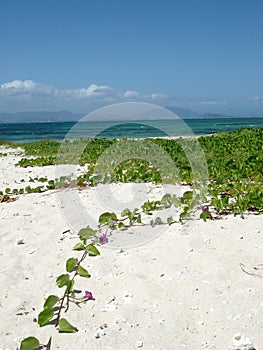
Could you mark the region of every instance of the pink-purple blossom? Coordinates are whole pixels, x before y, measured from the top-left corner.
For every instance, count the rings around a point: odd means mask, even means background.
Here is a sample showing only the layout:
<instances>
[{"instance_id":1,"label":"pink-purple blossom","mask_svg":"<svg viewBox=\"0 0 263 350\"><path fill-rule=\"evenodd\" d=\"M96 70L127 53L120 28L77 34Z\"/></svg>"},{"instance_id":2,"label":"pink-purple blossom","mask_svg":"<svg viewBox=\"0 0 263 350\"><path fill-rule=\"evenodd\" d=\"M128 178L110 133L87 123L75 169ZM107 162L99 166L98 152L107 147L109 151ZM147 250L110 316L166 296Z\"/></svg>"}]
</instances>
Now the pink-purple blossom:
<instances>
[{"instance_id":1,"label":"pink-purple blossom","mask_svg":"<svg viewBox=\"0 0 263 350\"><path fill-rule=\"evenodd\" d=\"M104 244L108 243L108 236L107 238L106 234L103 234L99 236L99 240L100 244Z\"/></svg>"},{"instance_id":2,"label":"pink-purple blossom","mask_svg":"<svg viewBox=\"0 0 263 350\"><path fill-rule=\"evenodd\" d=\"M206 205L202 207L202 211L209 211L209 207L210 206Z\"/></svg>"},{"instance_id":3,"label":"pink-purple blossom","mask_svg":"<svg viewBox=\"0 0 263 350\"><path fill-rule=\"evenodd\" d=\"M88 291L85 291L84 299L89 300L95 300L94 296L93 298L92 292Z\"/></svg>"}]
</instances>

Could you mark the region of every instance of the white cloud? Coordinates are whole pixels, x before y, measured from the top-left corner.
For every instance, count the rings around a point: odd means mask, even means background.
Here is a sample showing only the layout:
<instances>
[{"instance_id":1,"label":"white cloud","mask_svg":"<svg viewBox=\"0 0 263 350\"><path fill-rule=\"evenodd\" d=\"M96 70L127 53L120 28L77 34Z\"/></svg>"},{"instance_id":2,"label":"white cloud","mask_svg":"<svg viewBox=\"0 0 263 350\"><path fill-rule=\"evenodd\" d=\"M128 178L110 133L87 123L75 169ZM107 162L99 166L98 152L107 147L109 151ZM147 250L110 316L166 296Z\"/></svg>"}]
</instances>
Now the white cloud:
<instances>
[{"instance_id":1,"label":"white cloud","mask_svg":"<svg viewBox=\"0 0 263 350\"><path fill-rule=\"evenodd\" d=\"M113 103L129 101L151 102L153 100L157 101L165 98L166 96L158 93L148 94L141 94L138 92L133 90L119 91L109 86L105 85L90 84L86 87L82 87L77 89L60 89L30 80L13 80L15 81L6 82L0 85L0 101L1 111L6 112L10 111L33 110L51 110L66 109L85 112L89 109Z\"/></svg>"},{"instance_id":2,"label":"white cloud","mask_svg":"<svg viewBox=\"0 0 263 350\"><path fill-rule=\"evenodd\" d=\"M0 85L0 96L3 95L14 95L18 96L21 95L25 95L29 96L35 94L41 94L48 95L54 93L55 89L46 85L35 82L31 80L15 80L10 82L4 83Z\"/></svg>"},{"instance_id":3,"label":"white cloud","mask_svg":"<svg viewBox=\"0 0 263 350\"><path fill-rule=\"evenodd\" d=\"M88 113L98 108L116 103L127 102L142 102L158 104L164 106L176 106L184 108L188 108L201 113L210 112L236 115L262 115L263 105L263 96L257 95L245 96L234 99L226 99L226 100L208 97L183 97L177 98L169 96L156 92L141 93L132 89L118 90L108 85L88 84L79 88L73 89L61 89L31 80L14 80L0 84L0 112L36 111L43 110L53 111L62 110L68 110L74 112L79 112Z\"/></svg>"},{"instance_id":4,"label":"white cloud","mask_svg":"<svg viewBox=\"0 0 263 350\"><path fill-rule=\"evenodd\" d=\"M137 92L132 90L128 90L124 92L123 96L126 98L134 98L138 96L140 94Z\"/></svg>"},{"instance_id":5,"label":"white cloud","mask_svg":"<svg viewBox=\"0 0 263 350\"><path fill-rule=\"evenodd\" d=\"M112 87L101 85L101 86L94 84L92 84L87 87L88 88L72 89L62 90L58 93L61 97L66 96L70 96L73 98L84 98L84 99L88 98L99 97L111 94L113 91Z\"/></svg>"},{"instance_id":6,"label":"white cloud","mask_svg":"<svg viewBox=\"0 0 263 350\"><path fill-rule=\"evenodd\" d=\"M39 84L36 83L31 80L27 80L23 81L19 80L13 80L15 81L8 82L1 85L1 90L7 90L5 91L12 90L32 90L38 86Z\"/></svg>"},{"instance_id":7,"label":"white cloud","mask_svg":"<svg viewBox=\"0 0 263 350\"><path fill-rule=\"evenodd\" d=\"M37 89L38 89L39 85L31 80L27 80L23 81L19 80L15 80L10 82L4 83L0 86L0 92L1 94L12 95L24 93L31 92Z\"/></svg>"}]
</instances>

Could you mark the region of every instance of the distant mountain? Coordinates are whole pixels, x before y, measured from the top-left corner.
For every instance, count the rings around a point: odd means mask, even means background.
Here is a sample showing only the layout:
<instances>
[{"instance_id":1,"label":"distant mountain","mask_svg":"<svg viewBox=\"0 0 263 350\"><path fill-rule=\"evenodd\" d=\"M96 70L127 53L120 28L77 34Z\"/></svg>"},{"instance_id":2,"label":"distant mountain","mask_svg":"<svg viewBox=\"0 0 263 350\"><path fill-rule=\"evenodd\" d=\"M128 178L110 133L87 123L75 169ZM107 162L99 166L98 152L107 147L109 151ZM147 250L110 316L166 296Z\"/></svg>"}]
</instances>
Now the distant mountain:
<instances>
[{"instance_id":1,"label":"distant mountain","mask_svg":"<svg viewBox=\"0 0 263 350\"><path fill-rule=\"evenodd\" d=\"M168 107L164 107L169 110L175 114L182 118L196 118L200 117L200 113L197 112L190 109L178 107L176 106L166 106Z\"/></svg>"},{"instance_id":2,"label":"distant mountain","mask_svg":"<svg viewBox=\"0 0 263 350\"><path fill-rule=\"evenodd\" d=\"M79 120L87 114L83 113L74 113L67 111L58 111L54 112L46 111L40 111L34 112L29 112L5 113L0 113L0 123L14 123L37 122L67 122L72 121L74 122ZM190 109L173 106L164 107L179 116L183 119L212 118L230 118L230 116L226 116L221 114L209 113L202 114L197 112ZM141 121L144 116L144 120L151 119L160 119L163 117L156 114L150 114L149 116L145 115L140 116ZM119 117L113 114L113 116L107 115L107 120L120 120ZM103 120L103 116L100 115L99 120ZM133 121L132 117L130 120ZM136 120L137 115L135 115Z\"/></svg>"},{"instance_id":3,"label":"distant mountain","mask_svg":"<svg viewBox=\"0 0 263 350\"><path fill-rule=\"evenodd\" d=\"M222 118L233 118L233 116L227 116L223 114L213 113L208 112L206 113L199 113L190 109L182 108L174 106L165 107L180 117L184 119L193 119L198 118L203 119Z\"/></svg>"},{"instance_id":4,"label":"distant mountain","mask_svg":"<svg viewBox=\"0 0 263 350\"><path fill-rule=\"evenodd\" d=\"M68 111L59 111L55 112L45 111L40 111L38 112L28 112L6 113L0 113L0 122L5 123L12 123L35 122L58 122L73 121L77 121L82 118L85 114L77 113L72 113Z\"/></svg>"},{"instance_id":5,"label":"distant mountain","mask_svg":"<svg viewBox=\"0 0 263 350\"><path fill-rule=\"evenodd\" d=\"M87 114L81 113L74 113L67 111L58 111L54 112L46 111L40 111L34 112L30 111L28 112L6 113L0 113L0 123L13 123L36 122L57 122L74 121L78 121ZM198 118L199 114L196 112L189 109L174 106L170 107L164 107L177 115L181 118ZM111 120L118 120L114 114ZM107 120L109 119L109 115L107 115ZM144 119L148 119L146 115ZM102 118L99 119L102 120Z\"/></svg>"}]
</instances>

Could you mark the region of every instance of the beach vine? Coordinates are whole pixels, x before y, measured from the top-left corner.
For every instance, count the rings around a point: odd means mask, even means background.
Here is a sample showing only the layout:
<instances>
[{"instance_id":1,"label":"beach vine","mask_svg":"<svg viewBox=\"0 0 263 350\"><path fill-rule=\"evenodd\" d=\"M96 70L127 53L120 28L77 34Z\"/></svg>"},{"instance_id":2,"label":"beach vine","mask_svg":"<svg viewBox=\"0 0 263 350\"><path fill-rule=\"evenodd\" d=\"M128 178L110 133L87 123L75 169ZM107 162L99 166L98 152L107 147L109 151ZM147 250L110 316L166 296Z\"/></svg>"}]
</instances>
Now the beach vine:
<instances>
[{"instance_id":1,"label":"beach vine","mask_svg":"<svg viewBox=\"0 0 263 350\"><path fill-rule=\"evenodd\" d=\"M205 192L192 189L187 191L180 197L170 194L166 194L159 200L145 202L141 207L131 209L127 208L123 210L120 216L113 212L105 212L100 215L97 228L95 230L89 227L83 228L78 233L80 240L73 248L73 250L83 251L80 258L69 258L66 262L66 272L58 277L56 281L58 288L64 288L64 292L61 297L54 295L48 296L38 317L38 323L41 327L54 324L59 332L74 333L78 331L77 327L73 326L62 315L68 311L70 302L77 304L93 299L92 292L86 291L82 298L77 298L74 289L76 277L90 278L90 274L82 265L87 256L93 256L100 255L96 245L108 243L115 230L126 230L133 226L143 226L170 225L182 222L190 217L192 211L199 206L200 212L199 218L204 220L218 218L225 214L243 215L249 213L261 214L263 210L263 183L262 160L263 140L261 129L249 130L244 129L231 133L223 133L208 137L203 137L198 139L205 153L209 178ZM100 183L106 183L114 181L125 182L147 182L160 183L162 179L159 172L150 163L134 160L128 160L117 165L112 173L103 177L95 173L95 165L98 158L114 141L102 139L89 142L93 152L87 147L81 156L80 164L90 163L89 170L73 181L69 179L47 180L36 179L32 181L46 182L50 189L68 186L79 186L79 188L92 187ZM176 140L161 140L152 140L169 153L179 170L179 176L181 184L188 185L193 188L193 176L190 165ZM33 350L41 348L51 349L51 337L46 345L41 345L38 339L34 337L28 337L21 342L20 350ZM158 216L153 218L154 211L164 210L173 206L177 208L178 217L169 216L165 219ZM46 145L39 143L35 146L34 155L41 149L40 154L45 157ZM46 143L50 149L47 153L54 157L53 152L60 144ZM45 161L32 161L30 165L41 163L44 165ZM20 165L29 166L25 159ZM166 183L174 183L172 176ZM30 146L26 146L28 154L30 155ZM26 192L31 193L31 188L27 188ZM10 188L5 193L12 193Z\"/></svg>"},{"instance_id":2,"label":"beach vine","mask_svg":"<svg viewBox=\"0 0 263 350\"><path fill-rule=\"evenodd\" d=\"M60 333L76 333L79 329L72 325L66 318L62 317L62 313L68 312L70 301L78 305L89 300L95 300L91 291L86 290L84 295L81 297L76 297L76 291L74 288L76 277L91 278L90 273L81 265L87 256L94 257L100 255L100 253L95 244L103 244L103 240L95 236L96 231L89 228L85 229L81 229L78 234L80 240L72 249L76 251L83 251L80 259L72 257L68 259L65 264L66 273L64 273L57 277L56 284L58 288L64 288L64 292L61 297L54 295L49 295L43 305L43 309L39 314L37 320L38 326L43 327L49 325L54 325ZM51 344L52 338L50 337L48 342L46 345L40 344L40 341L31 335L23 340L20 345L20 350L51 349Z\"/></svg>"},{"instance_id":3,"label":"beach vine","mask_svg":"<svg viewBox=\"0 0 263 350\"><path fill-rule=\"evenodd\" d=\"M90 273L81 265L87 256L94 257L101 254L96 246L108 243L110 238L116 229L125 230L133 226L143 226L170 225L181 222L185 219L189 217L191 212L203 197L195 191L186 191L181 198L175 195L165 194L161 200L147 201L142 204L140 208L129 209L129 208L124 209L119 218L115 212L104 212L99 217L97 229L93 229L88 226L82 229L78 232L79 242L74 245L73 251L83 251L80 259L72 257L67 259L65 265L66 273L61 274L56 280L56 284L58 288L64 288L64 292L61 297L54 295L49 295L46 299L43 305L43 309L39 314L37 320L39 326L42 327L53 324L60 333L74 333L78 332L78 328L70 323L66 318L61 315L69 310L70 301L77 305L94 299L92 292L87 290L82 297L77 297L74 287L76 277L91 278ZM20 350L24 350L51 349L52 338L50 337L47 344L41 344L37 338L30 336L21 341ZM142 215L146 218L152 216L153 212L170 208L174 206L177 208L182 208L178 220L170 216L163 220L158 216L148 222L143 222ZM204 220L211 215L207 208L203 207L202 215Z\"/></svg>"}]
</instances>

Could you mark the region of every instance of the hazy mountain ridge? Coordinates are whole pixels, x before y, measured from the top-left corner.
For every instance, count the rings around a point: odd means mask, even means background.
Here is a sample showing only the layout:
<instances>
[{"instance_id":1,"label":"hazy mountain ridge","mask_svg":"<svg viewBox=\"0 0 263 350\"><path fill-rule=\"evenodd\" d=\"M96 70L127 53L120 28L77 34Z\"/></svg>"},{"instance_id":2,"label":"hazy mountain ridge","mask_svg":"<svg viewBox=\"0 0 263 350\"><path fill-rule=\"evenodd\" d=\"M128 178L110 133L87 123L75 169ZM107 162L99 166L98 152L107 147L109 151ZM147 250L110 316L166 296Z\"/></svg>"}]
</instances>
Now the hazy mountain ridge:
<instances>
[{"instance_id":1,"label":"hazy mountain ridge","mask_svg":"<svg viewBox=\"0 0 263 350\"><path fill-rule=\"evenodd\" d=\"M79 120L87 114L83 113L75 113L67 111L35 111L30 111L28 112L4 113L0 113L0 123L15 123L38 122L74 122ZM167 106L169 107L164 107L174 113L181 118L185 119L212 118L222 118L231 117L222 114L208 113L199 113L190 109L174 106Z\"/></svg>"}]
</instances>

